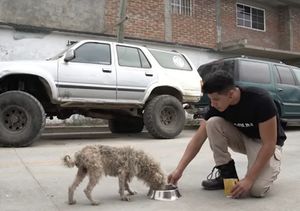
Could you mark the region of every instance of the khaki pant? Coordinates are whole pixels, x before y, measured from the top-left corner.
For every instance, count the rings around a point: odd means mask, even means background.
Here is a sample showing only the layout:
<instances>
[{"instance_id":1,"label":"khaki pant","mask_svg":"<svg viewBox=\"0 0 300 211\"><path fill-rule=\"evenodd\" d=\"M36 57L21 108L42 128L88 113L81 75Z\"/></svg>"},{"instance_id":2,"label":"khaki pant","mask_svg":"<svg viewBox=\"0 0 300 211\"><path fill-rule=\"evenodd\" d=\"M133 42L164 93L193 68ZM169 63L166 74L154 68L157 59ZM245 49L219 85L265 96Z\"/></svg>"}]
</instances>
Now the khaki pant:
<instances>
[{"instance_id":1,"label":"khaki pant","mask_svg":"<svg viewBox=\"0 0 300 211\"><path fill-rule=\"evenodd\" d=\"M258 152L261 147L261 139L253 139L246 136L235 127L229 122L220 117L211 117L206 123L206 128L210 146L213 152L214 159L217 166L222 165L228 163L232 159L230 154L227 147L230 147L234 151L239 153L246 154L248 159L248 169L252 166L256 159ZM277 146L273 156L270 159L254 183L250 191L250 195L257 197L263 197L268 191L280 172L281 158L281 147Z\"/></svg>"}]
</instances>

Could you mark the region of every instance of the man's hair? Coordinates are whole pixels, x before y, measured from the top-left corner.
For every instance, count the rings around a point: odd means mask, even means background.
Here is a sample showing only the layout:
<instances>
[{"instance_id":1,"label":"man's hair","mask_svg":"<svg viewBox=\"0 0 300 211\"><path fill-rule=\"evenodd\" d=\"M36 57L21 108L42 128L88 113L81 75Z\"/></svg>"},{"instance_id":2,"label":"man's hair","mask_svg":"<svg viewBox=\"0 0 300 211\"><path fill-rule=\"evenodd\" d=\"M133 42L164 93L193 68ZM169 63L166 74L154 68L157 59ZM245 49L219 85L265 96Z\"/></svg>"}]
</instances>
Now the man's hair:
<instances>
[{"instance_id":1,"label":"man's hair","mask_svg":"<svg viewBox=\"0 0 300 211\"><path fill-rule=\"evenodd\" d=\"M226 92L235 87L233 76L227 72L223 70L218 70L214 72L207 74L203 79L203 80L202 92L205 94L217 93L222 94L226 93Z\"/></svg>"}]
</instances>

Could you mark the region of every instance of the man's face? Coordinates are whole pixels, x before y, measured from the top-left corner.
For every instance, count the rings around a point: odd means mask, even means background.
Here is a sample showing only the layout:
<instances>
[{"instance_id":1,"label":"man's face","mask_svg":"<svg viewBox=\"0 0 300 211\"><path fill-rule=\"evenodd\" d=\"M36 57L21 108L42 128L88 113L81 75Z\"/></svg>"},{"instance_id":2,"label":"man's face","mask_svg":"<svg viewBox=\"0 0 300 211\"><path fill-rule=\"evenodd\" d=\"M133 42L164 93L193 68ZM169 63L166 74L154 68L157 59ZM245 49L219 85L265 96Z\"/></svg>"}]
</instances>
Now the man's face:
<instances>
[{"instance_id":1,"label":"man's face","mask_svg":"<svg viewBox=\"0 0 300 211\"><path fill-rule=\"evenodd\" d=\"M219 111L222 112L226 110L231 103L232 101L232 91L228 91L228 92L220 94L215 92L210 94L208 94L209 100L210 98L211 106L213 107Z\"/></svg>"}]
</instances>

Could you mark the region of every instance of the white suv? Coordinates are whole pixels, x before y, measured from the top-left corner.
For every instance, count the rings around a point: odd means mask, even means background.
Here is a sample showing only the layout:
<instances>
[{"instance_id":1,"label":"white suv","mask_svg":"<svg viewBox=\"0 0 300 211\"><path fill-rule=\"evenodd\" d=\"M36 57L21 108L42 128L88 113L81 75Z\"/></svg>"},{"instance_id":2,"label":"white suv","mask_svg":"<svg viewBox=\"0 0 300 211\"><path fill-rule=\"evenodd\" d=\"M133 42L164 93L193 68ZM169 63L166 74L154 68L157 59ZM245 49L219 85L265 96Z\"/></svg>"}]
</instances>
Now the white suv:
<instances>
[{"instance_id":1,"label":"white suv","mask_svg":"<svg viewBox=\"0 0 300 211\"><path fill-rule=\"evenodd\" d=\"M110 130L115 133L137 133L142 131L144 125L154 138L172 138L178 135L184 127L185 115L183 104L189 104L188 108L193 109L193 104L199 101L201 93L200 82L201 78L187 57L178 52L149 49L145 47L97 40L84 40L75 43L59 54L45 61L22 61L0 62L0 143L5 146L28 146L39 137L45 123L45 118L56 116L60 119L68 118L73 114L79 114L89 117L108 119Z\"/></svg>"}]
</instances>

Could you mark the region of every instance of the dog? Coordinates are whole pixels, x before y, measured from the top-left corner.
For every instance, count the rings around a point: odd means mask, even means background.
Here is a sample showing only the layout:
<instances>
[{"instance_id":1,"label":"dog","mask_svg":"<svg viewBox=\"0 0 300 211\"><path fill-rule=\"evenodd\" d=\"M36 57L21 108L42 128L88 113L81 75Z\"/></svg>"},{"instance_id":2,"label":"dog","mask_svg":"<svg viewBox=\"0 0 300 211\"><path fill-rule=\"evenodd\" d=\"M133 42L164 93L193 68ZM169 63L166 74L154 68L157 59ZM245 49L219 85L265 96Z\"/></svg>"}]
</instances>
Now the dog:
<instances>
[{"instance_id":1,"label":"dog","mask_svg":"<svg viewBox=\"0 0 300 211\"><path fill-rule=\"evenodd\" d=\"M125 189L129 195L137 194L129 188L129 183L135 176L142 181L149 187L154 190L161 189L166 185L166 177L161 168L158 162L157 162L143 151L141 150L136 150L131 147L115 147L100 145L95 145L93 146L87 146L74 154L75 159L73 160L69 154L63 157L64 165L70 168L77 166L78 171L74 181L68 190L68 201L69 205L77 203L74 199L74 191L88 174L89 180L88 184L84 191L85 195L94 206L100 204L93 199L91 193L93 189L98 182L102 175L118 177L119 183L119 193L122 201L129 201L130 197L124 194Z\"/></svg>"}]
</instances>

